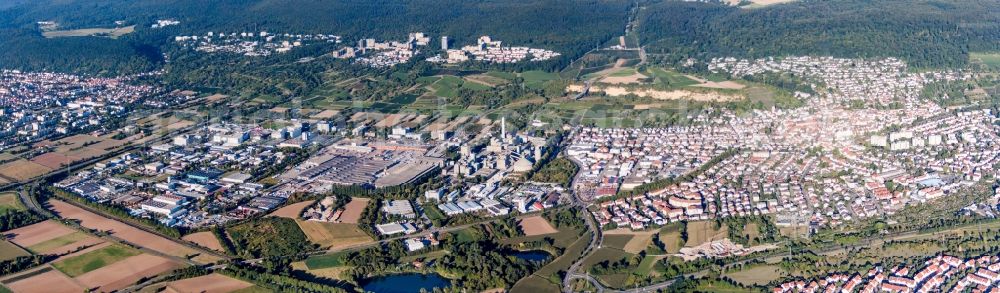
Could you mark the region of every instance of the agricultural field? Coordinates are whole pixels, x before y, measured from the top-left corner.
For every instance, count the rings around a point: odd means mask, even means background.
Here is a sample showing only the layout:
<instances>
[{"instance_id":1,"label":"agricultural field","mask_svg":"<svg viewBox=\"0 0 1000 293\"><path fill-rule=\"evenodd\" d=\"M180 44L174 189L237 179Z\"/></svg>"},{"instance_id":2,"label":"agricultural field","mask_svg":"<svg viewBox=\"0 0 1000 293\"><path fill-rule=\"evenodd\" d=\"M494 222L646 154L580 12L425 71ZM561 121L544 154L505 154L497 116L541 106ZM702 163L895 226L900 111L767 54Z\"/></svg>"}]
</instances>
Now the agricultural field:
<instances>
[{"instance_id":1,"label":"agricultural field","mask_svg":"<svg viewBox=\"0 0 1000 293\"><path fill-rule=\"evenodd\" d=\"M694 247L709 242L723 239L728 237L728 228L724 226L717 228L714 227L715 225L714 221L699 221L695 222L688 222L687 227L688 241L685 243L685 247Z\"/></svg>"},{"instance_id":2,"label":"agricultural field","mask_svg":"<svg viewBox=\"0 0 1000 293\"><path fill-rule=\"evenodd\" d=\"M633 235L623 234L606 234L603 238L602 247L606 247L613 248L624 251L624 248L633 237Z\"/></svg>"},{"instance_id":3,"label":"agricultural field","mask_svg":"<svg viewBox=\"0 0 1000 293\"><path fill-rule=\"evenodd\" d=\"M16 245L10 242L6 241L0 241L0 261L9 260L13 259L20 256L27 256L31 254Z\"/></svg>"},{"instance_id":4,"label":"agricultural field","mask_svg":"<svg viewBox=\"0 0 1000 293\"><path fill-rule=\"evenodd\" d=\"M219 260L219 258L205 254L200 251L193 249L168 239L139 229L123 223L93 213L59 200L49 200L48 202L53 212L64 218L79 221L82 226L90 229L94 229L102 231L110 231L110 234L131 243L166 254L181 257L186 257L190 255L199 255L192 260L201 263L212 263Z\"/></svg>"},{"instance_id":5,"label":"agricultural field","mask_svg":"<svg viewBox=\"0 0 1000 293\"><path fill-rule=\"evenodd\" d=\"M78 248L92 246L105 242L104 241L95 237L86 234L82 232L74 232L69 234L64 235L39 243L27 247L28 250L38 254L59 254L73 251Z\"/></svg>"},{"instance_id":6,"label":"agricultural field","mask_svg":"<svg viewBox=\"0 0 1000 293\"><path fill-rule=\"evenodd\" d=\"M680 249L684 244L681 238L681 226L677 223L671 223L661 228L657 237L659 237L660 242L666 246L666 253L678 253Z\"/></svg>"},{"instance_id":7,"label":"agricultural field","mask_svg":"<svg viewBox=\"0 0 1000 293\"><path fill-rule=\"evenodd\" d=\"M163 283L146 287L140 292L191 292L214 293L221 293L234 292L254 287L254 284L216 273L202 276Z\"/></svg>"},{"instance_id":8,"label":"agricultural field","mask_svg":"<svg viewBox=\"0 0 1000 293\"><path fill-rule=\"evenodd\" d=\"M535 216L522 219L519 223L520 227L526 236L534 236L554 233L558 232L549 222L540 216Z\"/></svg>"},{"instance_id":9,"label":"agricultural field","mask_svg":"<svg viewBox=\"0 0 1000 293\"><path fill-rule=\"evenodd\" d=\"M291 219L298 219L302 213L304 209L315 202L314 200L308 200L310 201L305 201L286 205L280 208L269 214L269 216L279 217Z\"/></svg>"},{"instance_id":10,"label":"agricultural field","mask_svg":"<svg viewBox=\"0 0 1000 293\"><path fill-rule=\"evenodd\" d=\"M53 263L55 268L71 277L79 276L133 256L140 255L139 251L128 247L117 245L111 245L82 254L78 255Z\"/></svg>"},{"instance_id":11,"label":"agricultural field","mask_svg":"<svg viewBox=\"0 0 1000 293\"><path fill-rule=\"evenodd\" d=\"M196 244L200 246L220 252L224 252L225 250L219 240L213 232L208 231L204 231L186 235L182 237L182 240L188 241Z\"/></svg>"},{"instance_id":12,"label":"agricultural field","mask_svg":"<svg viewBox=\"0 0 1000 293\"><path fill-rule=\"evenodd\" d=\"M49 173L52 169L43 165L24 159L17 159L17 160L0 165L0 177L8 179L13 182L21 182L44 175Z\"/></svg>"},{"instance_id":13,"label":"agricultural field","mask_svg":"<svg viewBox=\"0 0 1000 293\"><path fill-rule=\"evenodd\" d=\"M6 213L8 211L12 211L25 210L19 199L16 192L4 192L0 194L0 214Z\"/></svg>"},{"instance_id":14,"label":"agricultural field","mask_svg":"<svg viewBox=\"0 0 1000 293\"><path fill-rule=\"evenodd\" d=\"M636 254L646 249L651 243L653 237L657 234L657 230L647 231L636 231L626 230L622 232L618 232L621 230L612 230L604 235L612 235L616 234L621 235L626 235L631 236L626 243L620 248L629 253ZM614 234L608 234L613 232Z\"/></svg>"},{"instance_id":15,"label":"agricultural field","mask_svg":"<svg viewBox=\"0 0 1000 293\"><path fill-rule=\"evenodd\" d=\"M30 247L41 244L45 242L75 233L76 231L57 222L49 220L4 232L4 237L12 242L17 244L22 247Z\"/></svg>"},{"instance_id":16,"label":"agricultural field","mask_svg":"<svg viewBox=\"0 0 1000 293\"><path fill-rule=\"evenodd\" d=\"M750 286L751 285L765 285L781 278L782 276L782 269L776 265L755 265L751 266L747 266L741 270L727 272L723 275L741 284Z\"/></svg>"},{"instance_id":17,"label":"agricultural field","mask_svg":"<svg viewBox=\"0 0 1000 293\"><path fill-rule=\"evenodd\" d=\"M297 223L310 242L317 244L322 248L341 248L371 242L372 238L355 224L345 223L333 223L316 221L296 220Z\"/></svg>"},{"instance_id":18,"label":"agricultural field","mask_svg":"<svg viewBox=\"0 0 1000 293\"><path fill-rule=\"evenodd\" d=\"M158 275L180 267L182 266L166 258L147 254L140 254L119 261L101 268L79 276L74 279L89 288L98 288L97 291L117 291L135 284L140 280Z\"/></svg>"},{"instance_id":19,"label":"agricultural field","mask_svg":"<svg viewBox=\"0 0 1000 293\"><path fill-rule=\"evenodd\" d=\"M14 292L35 292L58 293L76 293L88 291L76 281L55 269L48 268L44 268L23 278L14 278L6 280L4 285Z\"/></svg>"}]
</instances>

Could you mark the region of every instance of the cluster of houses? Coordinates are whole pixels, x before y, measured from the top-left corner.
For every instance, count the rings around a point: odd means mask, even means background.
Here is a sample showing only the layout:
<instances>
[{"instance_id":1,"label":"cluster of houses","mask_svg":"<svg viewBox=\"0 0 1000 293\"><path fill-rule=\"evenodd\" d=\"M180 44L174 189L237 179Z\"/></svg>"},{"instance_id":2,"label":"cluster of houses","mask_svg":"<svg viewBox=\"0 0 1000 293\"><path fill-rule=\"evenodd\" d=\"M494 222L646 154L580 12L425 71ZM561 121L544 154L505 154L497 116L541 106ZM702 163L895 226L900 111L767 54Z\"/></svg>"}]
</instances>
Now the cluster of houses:
<instances>
[{"instance_id":1,"label":"cluster of houses","mask_svg":"<svg viewBox=\"0 0 1000 293\"><path fill-rule=\"evenodd\" d=\"M918 97L923 86L931 82L960 80L969 78L969 74L954 71L940 72L914 73L909 71L906 63L900 59L891 58L872 60L826 57L806 57L765 58L752 60L732 58L714 58L708 62L708 70L715 72L725 72L737 77L750 76L771 73L789 73L810 79L814 88L826 87L833 90L820 95L817 102L824 103L841 103L859 100L883 106L887 106L902 99L912 99Z\"/></svg>"},{"instance_id":2,"label":"cluster of houses","mask_svg":"<svg viewBox=\"0 0 1000 293\"><path fill-rule=\"evenodd\" d=\"M938 255L928 259L921 264L901 265L890 268L877 266L864 273L835 273L813 280L796 280L783 283L772 290L776 293L795 292L805 293L818 292L937 292L994 292L1000 284L1000 257L987 255L965 259L948 255Z\"/></svg>"},{"instance_id":3,"label":"cluster of houses","mask_svg":"<svg viewBox=\"0 0 1000 293\"><path fill-rule=\"evenodd\" d=\"M284 53L308 43L341 43L341 36L325 34L276 34L262 31L260 32L242 32L224 33L208 32L204 35L193 35L177 36L173 39L181 45L204 53L225 53L240 54L246 56L268 56L275 53Z\"/></svg>"},{"instance_id":4,"label":"cluster of houses","mask_svg":"<svg viewBox=\"0 0 1000 293\"><path fill-rule=\"evenodd\" d=\"M737 144L740 138L731 128L705 125L687 127L614 129L583 128L575 132L565 153L581 166L577 181L577 189L586 199L598 199L616 194L619 190L630 190L636 187L656 180L680 176L692 171Z\"/></svg>"},{"instance_id":5,"label":"cluster of houses","mask_svg":"<svg viewBox=\"0 0 1000 293\"><path fill-rule=\"evenodd\" d=\"M952 72L910 73L901 61L893 59L869 61L865 60L809 57L790 57L780 59L738 60L734 58L713 59L708 68L741 76L772 72L793 73L811 83L817 94L797 93L805 105L795 109L760 109L749 115L737 115L725 110L720 113L700 113L693 117L697 126L636 129L601 129L583 128L575 131L566 153L582 166L574 187L585 199L596 199L618 194L654 180L696 174L690 181L645 194L604 203L595 214L601 222L639 229L672 221L766 214L774 214L780 226L836 226L853 220L892 214L909 204L930 201L961 190L985 177L999 175L994 166L1000 153L996 116L988 110L947 110L920 96L924 85L931 82L965 79L968 75ZM732 156L722 157L712 166L705 163L730 149Z\"/></svg>"},{"instance_id":6,"label":"cluster of houses","mask_svg":"<svg viewBox=\"0 0 1000 293\"><path fill-rule=\"evenodd\" d=\"M145 85L132 85L129 78L109 78L83 77L69 74L38 72L24 72L13 70L0 70L0 130L0 150L16 145L60 135L66 135L86 130L103 130L109 132L114 129L103 129L112 119L125 117L130 111L131 105L141 102L144 98L161 93L158 88Z\"/></svg>"}]
</instances>

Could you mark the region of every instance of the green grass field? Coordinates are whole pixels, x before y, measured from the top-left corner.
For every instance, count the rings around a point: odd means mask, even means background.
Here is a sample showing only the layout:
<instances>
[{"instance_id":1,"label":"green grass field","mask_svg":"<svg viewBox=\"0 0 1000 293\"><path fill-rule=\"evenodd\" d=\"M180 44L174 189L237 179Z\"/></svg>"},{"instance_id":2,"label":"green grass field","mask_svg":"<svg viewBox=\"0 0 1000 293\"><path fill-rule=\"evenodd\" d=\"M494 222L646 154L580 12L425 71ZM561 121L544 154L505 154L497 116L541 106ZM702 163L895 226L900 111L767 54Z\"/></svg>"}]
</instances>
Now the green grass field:
<instances>
[{"instance_id":1,"label":"green grass field","mask_svg":"<svg viewBox=\"0 0 1000 293\"><path fill-rule=\"evenodd\" d=\"M437 81L432 84L431 87L433 90L435 95L442 97L451 98L457 97L457 90L464 82L461 78L454 76L443 76Z\"/></svg>"},{"instance_id":2,"label":"green grass field","mask_svg":"<svg viewBox=\"0 0 1000 293\"><path fill-rule=\"evenodd\" d=\"M739 271L725 273L726 276L739 283L745 285L764 285L781 278L781 268L776 265L755 265L753 266L749 266Z\"/></svg>"},{"instance_id":3,"label":"green grass field","mask_svg":"<svg viewBox=\"0 0 1000 293\"><path fill-rule=\"evenodd\" d=\"M454 236L457 242L473 242L484 238L484 233L477 228L471 227L453 233Z\"/></svg>"},{"instance_id":4,"label":"green grass field","mask_svg":"<svg viewBox=\"0 0 1000 293\"><path fill-rule=\"evenodd\" d=\"M544 278L535 275L531 275L521 280L517 283L511 288L510 292L560 292L560 286Z\"/></svg>"},{"instance_id":5,"label":"green grass field","mask_svg":"<svg viewBox=\"0 0 1000 293\"><path fill-rule=\"evenodd\" d=\"M624 77L633 75L637 73L638 73L635 69L630 67L626 67L612 73L607 76L614 77Z\"/></svg>"},{"instance_id":6,"label":"green grass field","mask_svg":"<svg viewBox=\"0 0 1000 293\"><path fill-rule=\"evenodd\" d=\"M699 84L699 82L689 78L688 77L674 71L657 67L647 68L645 74L654 79L654 83L662 84L671 87L684 87Z\"/></svg>"},{"instance_id":7,"label":"green grass field","mask_svg":"<svg viewBox=\"0 0 1000 293\"><path fill-rule=\"evenodd\" d=\"M632 235L606 235L602 244L602 247L608 247L623 250L626 245L634 236Z\"/></svg>"},{"instance_id":8,"label":"green grass field","mask_svg":"<svg viewBox=\"0 0 1000 293\"><path fill-rule=\"evenodd\" d=\"M517 77L515 73L508 72L494 71L490 71L485 74L487 75L498 78L506 80L512 80Z\"/></svg>"},{"instance_id":9,"label":"green grass field","mask_svg":"<svg viewBox=\"0 0 1000 293\"><path fill-rule=\"evenodd\" d=\"M538 270L535 274L541 276L550 276L555 274L558 272L567 270L572 264L582 253L586 248L589 243L592 232L587 232L566 249L563 255L562 255L547 265Z\"/></svg>"},{"instance_id":10,"label":"green grass field","mask_svg":"<svg viewBox=\"0 0 1000 293\"><path fill-rule=\"evenodd\" d=\"M317 256L310 257L305 260L305 263L308 269L312 270L336 267L344 265L344 258L349 253L345 252L337 252L337 253L321 255Z\"/></svg>"},{"instance_id":11,"label":"green grass field","mask_svg":"<svg viewBox=\"0 0 1000 293\"><path fill-rule=\"evenodd\" d=\"M95 270L132 256L139 255L140 251L130 248L116 245L112 245L96 250L92 251L63 260L53 264L55 268L71 277L75 277L91 271Z\"/></svg>"},{"instance_id":12,"label":"green grass field","mask_svg":"<svg viewBox=\"0 0 1000 293\"><path fill-rule=\"evenodd\" d=\"M607 261L614 262L632 256L632 255L619 249L603 247L596 250L591 254L587 258L582 264L582 270L589 271L591 267L600 262Z\"/></svg>"},{"instance_id":13,"label":"green grass field","mask_svg":"<svg viewBox=\"0 0 1000 293\"><path fill-rule=\"evenodd\" d=\"M464 81L464 82L461 87L467 89L480 91L487 90L493 88L487 85L475 82L468 81Z\"/></svg>"},{"instance_id":14,"label":"green grass field","mask_svg":"<svg viewBox=\"0 0 1000 293\"><path fill-rule=\"evenodd\" d=\"M31 254L12 243L7 241L0 241L0 260L8 260L13 259L20 256L27 256Z\"/></svg>"},{"instance_id":15,"label":"green grass field","mask_svg":"<svg viewBox=\"0 0 1000 293\"><path fill-rule=\"evenodd\" d=\"M971 52L969 56L970 61L982 63L991 69L996 70L1000 70L1000 52Z\"/></svg>"},{"instance_id":16,"label":"green grass field","mask_svg":"<svg viewBox=\"0 0 1000 293\"><path fill-rule=\"evenodd\" d=\"M540 89L544 88L547 82L560 79L557 73L553 73L542 71L527 71L520 73L520 78L523 78L525 86L532 89Z\"/></svg>"},{"instance_id":17,"label":"green grass field","mask_svg":"<svg viewBox=\"0 0 1000 293\"><path fill-rule=\"evenodd\" d=\"M88 237L85 233L79 232L75 232L65 235L39 243L26 248L35 253L43 253L50 250L71 244L84 239Z\"/></svg>"},{"instance_id":18,"label":"green grass field","mask_svg":"<svg viewBox=\"0 0 1000 293\"><path fill-rule=\"evenodd\" d=\"M5 192L0 194L0 214L5 213L10 210L24 210L23 206L20 202L17 195L13 192Z\"/></svg>"},{"instance_id":19,"label":"green grass field","mask_svg":"<svg viewBox=\"0 0 1000 293\"><path fill-rule=\"evenodd\" d=\"M652 256L646 255L640 263L638 267L635 271L634 274L641 276L648 276L654 266L659 259L660 258L656 256Z\"/></svg>"}]
</instances>

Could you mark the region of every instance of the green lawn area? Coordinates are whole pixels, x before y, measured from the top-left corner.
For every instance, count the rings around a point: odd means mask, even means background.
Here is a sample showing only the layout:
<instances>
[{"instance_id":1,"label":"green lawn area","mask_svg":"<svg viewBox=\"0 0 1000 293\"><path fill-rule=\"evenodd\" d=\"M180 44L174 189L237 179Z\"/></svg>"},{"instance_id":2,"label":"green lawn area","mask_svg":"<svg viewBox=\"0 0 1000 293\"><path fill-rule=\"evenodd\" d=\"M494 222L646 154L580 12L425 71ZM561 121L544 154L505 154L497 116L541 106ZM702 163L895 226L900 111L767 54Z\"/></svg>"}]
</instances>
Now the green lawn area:
<instances>
[{"instance_id":1,"label":"green lawn area","mask_svg":"<svg viewBox=\"0 0 1000 293\"><path fill-rule=\"evenodd\" d=\"M518 282L511 288L510 292L560 292L561 287L541 277L535 275L531 275L523 279Z\"/></svg>"},{"instance_id":2,"label":"green lawn area","mask_svg":"<svg viewBox=\"0 0 1000 293\"><path fill-rule=\"evenodd\" d=\"M624 77L633 75L637 73L636 69L629 67L625 67L627 68L622 68L610 74L609 75L609 76L614 77Z\"/></svg>"},{"instance_id":3,"label":"green lawn area","mask_svg":"<svg viewBox=\"0 0 1000 293\"><path fill-rule=\"evenodd\" d=\"M85 233L79 232L75 232L65 235L52 239L27 247L27 249L35 253L40 253L71 244L84 239L88 237Z\"/></svg>"},{"instance_id":4,"label":"green lawn area","mask_svg":"<svg viewBox=\"0 0 1000 293\"><path fill-rule=\"evenodd\" d=\"M996 70L1000 69L1000 52L970 52L969 57L970 61L976 62L980 62L992 69Z\"/></svg>"},{"instance_id":5,"label":"green lawn area","mask_svg":"<svg viewBox=\"0 0 1000 293\"><path fill-rule=\"evenodd\" d=\"M526 71L519 74L523 79L526 87L534 89L540 89L544 88L546 83L553 80L558 80L559 78L558 74L549 72L541 71Z\"/></svg>"},{"instance_id":6,"label":"green lawn area","mask_svg":"<svg viewBox=\"0 0 1000 293\"><path fill-rule=\"evenodd\" d=\"M254 285L254 286L249 287L242 289L230 292L231 293L269 293L273 292L272 290Z\"/></svg>"},{"instance_id":7,"label":"green lawn area","mask_svg":"<svg viewBox=\"0 0 1000 293\"><path fill-rule=\"evenodd\" d=\"M330 268L344 265L344 257L346 257L348 253L346 252L337 252L337 253L321 255L307 258L305 261L307 268L311 270L318 269Z\"/></svg>"},{"instance_id":8,"label":"green lawn area","mask_svg":"<svg viewBox=\"0 0 1000 293\"><path fill-rule=\"evenodd\" d=\"M2 285L0 285L0 293L12 293L12 291L4 286Z\"/></svg>"},{"instance_id":9,"label":"green lawn area","mask_svg":"<svg viewBox=\"0 0 1000 293\"><path fill-rule=\"evenodd\" d=\"M0 260L8 260L13 259L20 256L27 256L31 254L12 243L7 241L0 241Z\"/></svg>"},{"instance_id":10,"label":"green lawn area","mask_svg":"<svg viewBox=\"0 0 1000 293\"><path fill-rule=\"evenodd\" d=\"M0 213L5 213L10 210L24 210L23 206L20 202L15 192L5 192L0 194Z\"/></svg>"},{"instance_id":11,"label":"green lawn area","mask_svg":"<svg viewBox=\"0 0 1000 293\"><path fill-rule=\"evenodd\" d=\"M484 237L483 232L477 228L471 227L453 233L456 241L461 242L472 242L480 240Z\"/></svg>"},{"instance_id":12,"label":"green lawn area","mask_svg":"<svg viewBox=\"0 0 1000 293\"><path fill-rule=\"evenodd\" d=\"M440 77L436 76L423 76L416 79L416 82L427 85L432 84L440 79Z\"/></svg>"},{"instance_id":13,"label":"green lawn area","mask_svg":"<svg viewBox=\"0 0 1000 293\"><path fill-rule=\"evenodd\" d=\"M603 261L607 261L614 262L631 256L633 255L619 249L604 247L598 249L588 256L587 258L583 263L581 268L585 271L589 271L592 266Z\"/></svg>"},{"instance_id":14,"label":"green lawn area","mask_svg":"<svg viewBox=\"0 0 1000 293\"><path fill-rule=\"evenodd\" d=\"M718 280L700 280L694 291L699 292L731 293L758 292L763 290L756 290L738 287L732 284Z\"/></svg>"},{"instance_id":15,"label":"green lawn area","mask_svg":"<svg viewBox=\"0 0 1000 293\"><path fill-rule=\"evenodd\" d=\"M415 260L422 259L426 262L427 261L436 259L444 256L445 255L449 254L449 250L437 250L417 255L400 257L399 263L407 263L411 262Z\"/></svg>"},{"instance_id":16,"label":"green lawn area","mask_svg":"<svg viewBox=\"0 0 1000 293\"><path fill-rule=\"evenodd\" d=\"M667 85L670 87L681 87L699 84L699 82L689 78L686 76L677 72L658 67L651 67L646 70L645 74L653 78L655 83Z\"/></svg>"},{"instance_id":17,"label":"green lawn area","mask_svg":"<svg viewBox=\"0 0 1000 293\"><path fill-rule=\"evenodd\" d=\"M776 265L755 265L753 266L749 266L739 271L725 273L726 276L739 283L745 285L764 285L781 278L781 268Z\"/></svg>"},{"instance_id":18,"label":"green lawn area","mask_svg":"<svg viewBox=\"0 0 1000 293\"><path fill-rule=\"evenodd\" d=\"M436 206L429 204L424 206L424 211L427 216L430 220L442 220L446 218L446 217Z\"/></svg>"},{"instance_id":19,"label":"green lawn area","mask_svg":"<svg viewBox=\"0 0 1000 293\"><path fill-rule=\"evenodd\" d=\"M515 73L508 72L494 71L490 71L485 74L487 75L498 78L508 80L512 80L516 77Z\"/></svg>"},{"instance_id":20,"label":"green lawn area","mask_svg":"<svg viewBox=\"0 0 1000 293\"><path fill-rule=\"evenodd\" d=\"M468 81L464 81L463 85L462 83L462 88L466 88L466 89L482 91L483 90L487 90L491 89L491 87L487 85L475 82Z\"/></svg>"},{"instance_id":21,"label":"green lawn area","mask_svg":"<svg viewBox=\"0 0 1000 293\"><path fill-rule=\"evenodd\" d=\"M457 97L457 91L459 87L461 87L464 82L461 78L454 76L449 75L445 76L441 76L439 80L431 85L431 87L434 91L434 94L442 97L453 98Z\"/></svg>"},{"instance_id":22,"label":"green lawn area","mask_svg":"<svg viewBox=\"0 0 1000 293\"><path fill-rule=\"evenodd\" d=\"M601 247L607 247L619 249L624 250L625 245L635 236L631 235L605 235L604 240Z\"/></svg>"},{"instance_id":23,"label":"green lawn area","mask_svg":"<svg viewBox=\"0 0 1000 293\"><path fill-rule=\"evenodd\" d=\"M71 277L75 277L98 269L129 257L139 255L140 251L130 248L117 245L112 245L69 258L53 264L55 268Z\"/></svg>"},{"instance_id":24,"label":"green lawn area","mask_svg":"<svg viewBox=\"0 0 1000 293\"><path fill-rule=\"evenodd\" d=\"M567 270L577 258L578 259L589 243L592 232L587 232L566 249L563 255L560 256L545 266L538 270L535 274L541 276L550 276L558 272Z\"/></svg>"},{"instance_id":25,"label":"green lawn area","mask_svg":"<svg viewBox=\"0 0 1000 293\"><path fill-rule=\"evenodd\" d=\"M641 276L647 276L650 272L656 263L660 258L656 256L652 256L646 255L640 263L638 267L635 271L634 274Z\"/></svg>"}]
</instances>

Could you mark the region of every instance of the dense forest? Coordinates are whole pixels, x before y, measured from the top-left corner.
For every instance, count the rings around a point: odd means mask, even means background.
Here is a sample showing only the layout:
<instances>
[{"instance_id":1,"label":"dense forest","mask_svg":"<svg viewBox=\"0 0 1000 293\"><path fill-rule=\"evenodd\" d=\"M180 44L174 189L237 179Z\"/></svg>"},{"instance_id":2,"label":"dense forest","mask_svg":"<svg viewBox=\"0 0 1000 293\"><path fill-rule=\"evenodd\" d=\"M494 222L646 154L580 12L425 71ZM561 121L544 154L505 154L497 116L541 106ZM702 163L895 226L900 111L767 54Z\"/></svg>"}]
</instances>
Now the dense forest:
<instances>
[{"instance_id":1,"label":"dense forest","mask_svg":"<svg viewBox=\"0 0 1000 293\"><path fill-rule=\"evenodd\" d=\"M676 61L691 57L702 59L711 57L730 56L755 58L786 55L828 55L840 57L900 57L919 67L936 67L961 66L967 63L969 51L1000 50L1000 1L912 1L908 0L866 1L858 0L812 1L806 0L756 9L747 9L708 3L665 1L649 4L640 16L642 22L639 28L640 37L648 52L670 54Z\"/></svg>"},{"instance_id":2,"label":"dense forest","mask_svg":"<svg viewBox=\"0 0 1000 293\"><path fill-rule=\"evenodd\" d=\"M124 73L144 71L164 63L161 51L168 51L173 36L214 32L268 31L278 33L317 33L341 35L349 42L362 38L401 39L411 32L421 31L433 36L448 35L454 44L473 44L478 36L487 34L506 43L552 49L564 53L563 63L582 54L621 32L626 14L633 2L622 0L527 1L497 0L466 1L462 0L233 0L211 1L188 0L84 1L62 1L46 0L0 5L0 64L27 69L101 73L110 70ZM55 21L64 29L114 27L116 21L137 25L135 32L116 39L93 37L43 38L38 21ZM177 19L182 24L153 30L148 26L158 19Z\"/></svg>"}]
</instances>

